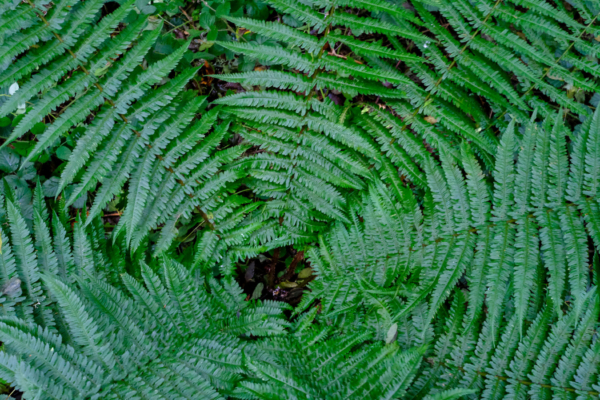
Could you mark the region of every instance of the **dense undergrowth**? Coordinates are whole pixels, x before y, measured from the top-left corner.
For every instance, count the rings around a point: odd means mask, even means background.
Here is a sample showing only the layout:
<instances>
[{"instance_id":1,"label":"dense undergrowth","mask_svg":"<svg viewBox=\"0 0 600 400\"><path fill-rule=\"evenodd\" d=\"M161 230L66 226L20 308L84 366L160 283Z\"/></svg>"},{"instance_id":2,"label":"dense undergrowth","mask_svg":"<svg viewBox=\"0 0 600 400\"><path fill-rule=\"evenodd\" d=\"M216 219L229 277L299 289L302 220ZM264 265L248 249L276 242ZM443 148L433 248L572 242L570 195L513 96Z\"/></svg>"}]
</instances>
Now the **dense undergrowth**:
<instances>
[{"instance_id":1,"label":"dense undergrowth","mask_svg":"<svg viewBox=\"0 0 600 400\"><path fill-rule=\"evenodd\" d=\"M591 399L600 396L600 344L597 333L600 317L600 219L599 2L595 0L301 0L113 1L97 0L0 0L0 342L0 376L7 397L31 399L455 399Z\"/></svg>"}]
</instances>

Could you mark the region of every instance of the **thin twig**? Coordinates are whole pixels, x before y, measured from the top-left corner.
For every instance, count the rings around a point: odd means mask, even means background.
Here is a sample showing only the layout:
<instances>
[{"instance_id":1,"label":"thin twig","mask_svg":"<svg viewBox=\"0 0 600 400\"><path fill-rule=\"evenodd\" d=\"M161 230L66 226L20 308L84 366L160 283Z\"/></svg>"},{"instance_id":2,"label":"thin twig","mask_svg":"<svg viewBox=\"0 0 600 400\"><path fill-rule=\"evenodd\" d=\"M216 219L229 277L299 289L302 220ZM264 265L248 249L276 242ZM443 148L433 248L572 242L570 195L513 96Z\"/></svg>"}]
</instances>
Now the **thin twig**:
<instances>
[{"instance_id":1,"label":"thin twig","mask_svg":"<svg viewBox=\"0 0 600 400\"><path fill-rule=\"evenodd\" d=\"M5 399L6 400L8 400L11 396L16 390L16 388L13 388L13 389L8 395Z\"/></svg>"},{"instance_id":2,"label":"thin twig","mask_svg":"<svg viewBox=\"0 0 600 400\"><path fill-rule=\"evenodd\" d=\"M184 7L179 6L179 8L184 15L186 16L190 23L192 27L192 28L196 30L193 19L191 18L183 8Z\"/></svg>"},{"instance_id":3,"label":"thin twig","mask_svg":"<svg viewBox=\"0 0 600 400\"><path fill-rule=\"evenodd\" d=\"M291 278L295 271L296 267L300 261L304 259L304 252L302 251L298 251L284 274L281 278L280 281L287 281Z\"/></svg>"}]
</instances>

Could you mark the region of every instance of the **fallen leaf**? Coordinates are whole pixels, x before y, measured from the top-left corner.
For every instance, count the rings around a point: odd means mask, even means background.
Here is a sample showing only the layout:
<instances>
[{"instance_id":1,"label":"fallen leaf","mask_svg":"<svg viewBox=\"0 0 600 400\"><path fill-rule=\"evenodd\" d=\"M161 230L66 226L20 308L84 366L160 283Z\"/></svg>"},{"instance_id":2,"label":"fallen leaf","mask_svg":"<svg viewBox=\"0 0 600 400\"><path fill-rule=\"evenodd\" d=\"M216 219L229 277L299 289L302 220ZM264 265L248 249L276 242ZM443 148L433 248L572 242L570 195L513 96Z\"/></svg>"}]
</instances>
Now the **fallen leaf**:
<instances>
[{"instance_id":1,"label":"fallen leaf","mask_svg":"<svg viewBox=\"0 0 600 400\"><path fill-rule=\"evenodd\" d=\"M304 269L300 271L298 275L298 279L305 279L311 276L313 272L311 268L304 268Z\"/></svg>"},{"instance_id":2,"label":"fallen leaf","mask_svg":"<svg viewBox=\"0 0 600 400\"><path fill-rule=\"evenodd\" d=\"M264 285L261 281L256 287L253 292L251 299L255 300L260 298L260 297L262 294L264 287Z\"/></svg>"},{"instance_id":3,"label":"fallen leaf","mask_svg":"<svg viewBox=\"0 0 600 400\"><path fill-rule=\"evenodd\" d=\"M396 323L392 324L387 333L386 338L386 344L390 344L396 341L398 333L398 325L399 324Z\"/></svg>"},{"instance_id":4,"label":"fallen leaf","mask_svg":"<svg viewBox=\"0 0 600 400\"><path fill-rule=\"evenodd\" d=\"M255 271L255 263L253 260L248 266L245 272L245 278L246 282L247 282L253 279Z\"/></svg>"}]
</instances>

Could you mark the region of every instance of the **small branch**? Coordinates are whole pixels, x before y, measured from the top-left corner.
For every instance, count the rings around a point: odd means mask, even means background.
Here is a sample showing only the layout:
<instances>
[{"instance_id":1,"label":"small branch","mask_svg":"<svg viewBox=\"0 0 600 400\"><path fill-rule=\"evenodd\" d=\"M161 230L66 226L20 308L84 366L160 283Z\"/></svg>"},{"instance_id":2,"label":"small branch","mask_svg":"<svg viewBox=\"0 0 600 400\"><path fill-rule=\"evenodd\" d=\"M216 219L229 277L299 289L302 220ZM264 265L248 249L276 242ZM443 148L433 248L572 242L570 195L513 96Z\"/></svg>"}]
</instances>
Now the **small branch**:
<instances>
[{"instance_id":1,"label":"small branch","mask_svg":"<svg viewBox=\"0 0 600 400\"><path fill-rule=\"evenodd\" d=\"M267 277L267 287L272 288L275 280L275 273L277 264L279 260L279 256L280 250L278 247L274 252L271 265L270 265Z\"/></svg>"},{"instance_id":2,"label":"small branch","mask_svg":"<svg viewBox=\"0 0 600 400\"><path fill-rule=\"evenodd\" d=\"M280 281L288 281L292 277L299 262L304 259L304 252L302 251L297 252L297 253L284 274L281 278Z\"/></svg>"},{"instance_id":3,"label":"small branch","mask_svg":"<svg viewBox=\"0 0 600 400\"><path fill-rule=\"evenodd\" d=\"M193 20L183 8L183 7L180 6L179 8L181 11L186 17L189 21L193 29L197 29L194 24L194 22Z\"/></svg>"},{"instance_id":4,"label":"small branch","mask_svg":"<svg viewBox=\"0 0 600 400\"><path fill-rule=\"evenodd\" d=\"M110 217L115 217L119 216L119 217L123 214L119 211L111 214L107 214L103 215L103 218Z\"/></svg>"}]
</instances>

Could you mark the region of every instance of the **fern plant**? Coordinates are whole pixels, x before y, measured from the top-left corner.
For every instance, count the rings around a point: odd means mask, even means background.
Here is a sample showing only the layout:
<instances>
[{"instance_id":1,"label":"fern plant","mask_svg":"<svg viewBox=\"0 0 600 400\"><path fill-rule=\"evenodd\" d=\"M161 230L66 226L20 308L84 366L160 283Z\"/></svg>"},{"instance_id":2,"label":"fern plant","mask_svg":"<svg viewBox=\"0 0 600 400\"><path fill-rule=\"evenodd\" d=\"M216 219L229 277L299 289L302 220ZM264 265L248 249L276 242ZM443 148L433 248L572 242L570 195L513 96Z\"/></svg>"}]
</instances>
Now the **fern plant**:
<instances>
[{"instance_id":1,"label":"fern plant","mask_svg":"<svg viewBox=\"0 0 600 400\"><path fill-rule=\"evenodd\" d=\"M51 218L38 185L35 192L35 217L32 235L19 210L12 202L13 193L8 186L3 204L7 211L7 220L2 229L0 338L4 345L0 355L0 377L22 392L24 398L73 399L138 397L152 399L175 398L355 398L376 397L399 398L407 392L423 361L424 346L403 350L392 333L384 342L370 332L356 333L333 326L312 324L317 308L293 323L287 322L283 314L290 306L272 301L248 301L235 281L228 279L218 282L212 277L190 272L181 264L165 256L150 266L142 262L138 270L118 247L111 246L98 219L87 227L79 216L70 230L55 212ZM456 389L440 393L435 399L454 399L472 391ZM133 269L142 278L141 283L125 271ZM360 369L362 373L354 376L354 369Z\"/></svg>"},{"instance_id":2,"label":"fern plant","mask_svg":"<svg viewBox=\"0 0 600 400\"><path fill-rule=\"evenodd\" d=\"M234 395L244 398L273 399L305 399L312 398L345 399L383 398L391 399L405 398L408 390L411 386L422 362L423 348L415 348L403 351L399 345L395 343L393 335L386 341L373 341L370 332L356 332L340 334L329 326L319 325L315 327L312 321L316 314L316 309L298 321L292 329L293 336L276 339L276 344L290 350L277 357L278 367L274 368L269 364L256 360L250 360L247 366L262 380L252 381L242 381ZM428 400L447 400L456 399L473 392L470 390L452 389L428 397Z\"/></svg>"},{"instance_id":3,"label":"fern plant","mask_svg":"<svg viewBox=\"0 0 600 400\"><path fill-rule=\"evenodd\" d=\"M217 76L246 88L207 105L207 99L184 89L198 69L172 74L188 45L154 63L145 59L162 28L146 30L146 18L131 16L132 0L100 18L101 1L9 3L1 4L0 86L21 86L0 108L2 118L34 100L3 146L29 132L42 118L54 120L21 165L26 165L79 124L84 129L58 183L59 209L52 217L45 207L41 187L36 186L31 219L25 217L16 192L7 184L2 200L2 300L0 375L31 398L325 398L590 398L598 395L598 294L600 112L587 106L588 92L597 92L597 43L592 39L599 9L594 2L573 1L570 7L538 1L413 1L410 8L379 0L308 1L268 0L286 23L225 16L238 27L238 42L217 42L220 47L266 63L269 68ZM317 278L288 322L281 303L248 301L234 280L237 261L286 244L306 250ZM175 262L169 254L181 223L195 223L200 230L193 261L187 251ZM115 196L127 196L127 204L109 241L97 216ZM89 213L69 226L64 207L97 187ZM149 246L162 257L145 264L125 252ZM284 44L275 47L248 41L242 28ZM565 121L575 114L584 122L573 131ZM76 189L66 198L60 194L71 183ZM159 228L159 240L148 239Z\"/></svg>"},{"instance_id":4,"label":"fern plant","mask_svg":"<svg viewBox=\"0 0 600 400\"><path fill-rule=\"evenodd\" d=\"M492 188L485 179L481 165L465 144L461 166L443 154L441 166L432 161L426 170L429 188L421 205L412 189L396 178L391 186L375 179L361 195L349 195L346 217L351 223L337 222L319 238L318 245L305 249L318 278L310 284L311 291L293 313L300 316L291 330L299 341L284 342L285 353L277 370L256 361L249 364L264 381L257 383L242 382L239 391L260 399L324 397L393 398L392 390L406 388L404 398L448 398L453 394L478 398L592 398L598 395L597 368L598 341L594 334L600 310L596 286L598 282L598 256L589 270L590 254L598 251L595 211L588 214L599 202L589 189L595 187L595 153L600 115L598 111L573 133L564 126L561 114L551 115L538 124L535 115L519 134L511 122L500 143ZM565 142L568 136L574 140L569 153ZM387 381L392 378L382 371L393 371L398 381ZM395 357L403 361L395 367L390 364Z\"/></svg>"},{"instance_id":5,"label":"fern plant","mask_svg":"<svg viewBox=\"0 0 600 400\"><path fill-rule=\"evenodd\" d=\"M416 186L427 188L426 170L431 161L443 153L457 162L461 159L459 144L465 140L488 169L492 169L498 140L493 130L507 127L503 116L507 113L524 123L533 108L548 116L556 104L586 116L590 109L572 98L573 92L580 101L587 99L583 92L595 92L598 70L588 56L597 52L597 43L588 39L596 18L588 18L583 26L564 10L529 3L525 13L519 3L413 1L411 10L392 1L308 1L299 3L285 0L267 2L288 22L275 22L228 16L223 17L238 26L238 42L215 42L225 49L259 61L267 66L256 71L216 75L218 79L240 84L247 90L218 99L215 103L227 105L223 112L232 117L234 131L261 151L239 161L238 165L249 166L250 185L263 199L280 200L269 204L278 210L274 214L291 230L318 233L331 218L347 223L343 216L344 192L362 190L372 180L365 168L378 170L380 175L399 174ZM345 96L345 104L337 106L328 98L339 93ZM577 11L583 15L590 12L585 4L577 4ZM561 90L556 82L568 82L568 91ZM441 28L441 21L448 22L452 29ZM266 37L277 44L261 43ZM306 202L312 204L314 209L303 207Z\"/></svg>"},{"instance_id":6,"label":"fern plant","mask_svg":"<svg viewBox=\"0 0 600 400\"><path fill-rule=\"evenodd\" d=\"M427 166L428 189L422 208L412 190L397 179L395 186L374 182L362 198L353 198L349 212L350 224L338 223L318 240L320 245L307 249L310 262L319 277L309 285L313 292L304 297L295 314L309 309L324 330L335 329L345 333L368 332L380 341L397 334L396 341L404 350L425 345L424 363L407 393L407 398L420 398L453 388L475 391L477 398L587 398L598 394L597 367L598 340L594 335L600 310L596 286L598 282L598 200L594 190L597 183L595 154L600 130L600 112L596 111L573 134L563 125L562 114L551 115L537 124L535 114L519 135L513 122L506 128L498 149L493 188L488 185L480 165L467 145L463 145L461 166L442 153L442 163L432 162ZM572 138L571 152L567 152L566 137ZM590 254L595 254L592 270Z\"/></svg>"},{"instance_id":7,"label":"fern plant","mask_svg":"<svg viewBox=\"0 0 600 400\"><path fill-rule=\"evenodd\" d=\"M247 92L226 97L216 102L229 105L221 110L228 122L233 115L247 114L250 120L242 121L234 117L231 130L243 138L240 146L253 146L246 153L225 168L247 171L240 181L246 189L251 189L255 200L247 206L253 209L233 232L243 234L235 247L228 243L235 236L206 229L197 241L195 265L206 269L219 263L226 275L233 271L235 262L241 258L254 256L278 246L311 244L316 241L319 233L328 230L332 221L351 222L348 212L350 199L367 189L369 185L383 180L389 184L397 184L400 171L412 177L420 191L426 188L425 174L399 145L387 142L392 136L385 123L394 119L391 114L369 108L370 114L352 116L370 126L368 132L342 122L349 110L329 102L310 101L305 108L302 104L303 100L293 93L263 93ZM269 109L257 114L241 106L265 102L282 101L294 105L303 116L299 116L290 111ZM423 144L411 135L405 135L405 141L421 162L434 160Z\"/></svg>"},{"instance_id":8,"label":"fern plant","mask_svg":"<svg viewBox=\"0 0 600 400\"><path fill-rule=\"evenodd\" d=\"M0 107L0 115L5 116L12 112L23 102L36 98L3 145L7 146L27 132L43 118L54 120L37 141L24 163L35 160L38 155L79 124L83 127L58 183L57 196L69 185L74 184L65 202L68 206L89 192L94 192L89 221L93 220L115 196L125 196L128 201L116 231L123 233L127 243L134 250L143 245L150 232L159 227L164 227L154 249L157 253L167 250L177 235L176 224L189 220L198 215L209 216L224 206L223 201L235 188L235 181L245 174L241 170L222 169L246 150L244 146L226 148L220 143L227 138L227 125L212 130L219 111L206 112L206 98L185 90L186 83L197 73L198 68L188 68L170 79L166 78L180 61L189 42L160 60L140 68L145 56L157 40L162 24L149 31L146 16L131 17L134 1L125 2L113 12L99 19L98 13L103 1L67 2L54 5L45 17L38 4L9 4L3 18L13 29L5 31L5 43L15 43L14 50L3 46L2 64L6 68L0 81L0 86L12 85L19 78L21 87ZM45 44L34 49L22 36L29 36L32 44L45 39ZM25 15L34 20L34 24L17 22ZM126 16L130 22L122 29L116 29ZM211 218L204 218L207 224L215 225ZM11 64L11 60L16 54L21 56ZM204 117L200 120L194 120L200 112Z\"/></svg>"},{"instance_id":9,"label":"fern plant","mask_svg":"<svg viewBox=\"0 0 600 400\"><path fill-rule=\"evenodd\" d=\"M192 275L180 264L165 257L149 266L141 263L142 284L124 271L134 266L127 266L123 251L108 244L99 219L85 227L82 220L75 221L72 233L68 233L59 216L55 212L51 218L37 189L34 214L33 235L25 223L18 206L11 201L11 192L2 201L2 208L6 207L8 228L2 227L1 282L2 286L0 336L4 346L0 356L0 377L24 393L25 398L63 399L86 398L160 398L175 396L179 398L224 398L247 375L253 375L244 362L244 357L252 357L256 362L275 363L269 346L260 341L250 339L283 334L287 325L281 313L288 307L282 303L253 301L248 303L236 282L228 280L220 283L211 277L207 279L198 274Z\"/></svg>"},{"instance_id":10,"label":"fern plant","mask_svg":"<svg viewBox=\"0 0 600 400\"><path fill-rule=\"evenodd\" d=\"M285 0L273 0L268 3L281 14L289 16L288 21L296 21L298 29L279 23L227 17L238 26L284 43L282 48L252 44L221 43L224 47L271 64L280 64L308 75L309 80L285 71L250 72L221 78L251 85L261 85L309 92L312 88L338 90L352 97L358 94L377 94L400 114L408 127L418 130L420 113L438 119L445 130L474 141L478 149L488 153L493 151L493 137L480 131L497 123L500 116L508 112L523 123L529 111L536 107L545 115L552 110L538 94L548 96L552 101L577 113L586 114L590 111L569 96L579 90L594 93L597 89L598 72L595 64L586 57L597 53L598 45L588 37L593 31L597 13L594 5L578 1L570 12L560 5L555 7L545 2L457 1L413 1L408 8L394 2L378 1L309 1L298 4ZM469 94L481 96L496 116L493 121ZM369 86L369 82L385 82L398 88L392 92L381 86ZM558 89L554 82L565 82L570 93ZM518 87L512 84L508 76L513 74L519 82ZM407 100L398 102L388 100L395 97L394 93ZM449 22L451 29L442 28L441 20ZM416 77L411 81L406 74ZM348 82L347 75L355 78ZM401 63L405 68L397 70Z\"/></svg>"}]
</instances>

